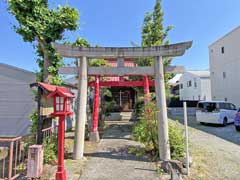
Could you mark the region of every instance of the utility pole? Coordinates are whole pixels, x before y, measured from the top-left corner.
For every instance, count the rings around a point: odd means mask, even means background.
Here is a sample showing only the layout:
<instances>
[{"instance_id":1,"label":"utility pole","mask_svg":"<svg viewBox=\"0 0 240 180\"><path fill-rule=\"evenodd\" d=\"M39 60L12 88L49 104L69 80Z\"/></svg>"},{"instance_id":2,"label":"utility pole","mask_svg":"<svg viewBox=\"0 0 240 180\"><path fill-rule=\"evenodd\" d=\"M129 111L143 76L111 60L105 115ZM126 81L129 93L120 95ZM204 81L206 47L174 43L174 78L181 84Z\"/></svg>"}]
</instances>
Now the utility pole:
<instances>
[{"instance_id":1,"label":"utility pole","mask_svg":"<svg viewBox=\"0 0 240 180\"><path fill-rule=\"evenodd\" d=\"M170 148L168 132L168 123L167 110L166 101L165 90L164 73L163 62L162 57L158 56L156 57L155 58L154 70L155 76L155 89L157 102L157 106L158 112L157 111L158 123L158 132L159 146L159 150L160 160L166 161L170 160Z\"/></svg>"}]
</instances>

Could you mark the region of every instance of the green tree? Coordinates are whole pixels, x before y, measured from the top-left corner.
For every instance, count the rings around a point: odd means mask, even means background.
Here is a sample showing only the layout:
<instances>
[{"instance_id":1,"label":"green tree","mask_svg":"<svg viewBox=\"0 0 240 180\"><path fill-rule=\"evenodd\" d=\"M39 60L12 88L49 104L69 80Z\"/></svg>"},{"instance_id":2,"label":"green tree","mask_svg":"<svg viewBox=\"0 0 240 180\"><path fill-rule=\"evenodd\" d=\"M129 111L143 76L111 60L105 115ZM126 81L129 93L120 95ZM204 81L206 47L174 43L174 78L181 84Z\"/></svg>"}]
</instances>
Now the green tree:
<instances>
[{"instance_id":1,"label":"green tree","mask_svg":"<svg viewBox=\"0 0 240 180\"><path fill-rule=\"evenodd\" d=\"M148 46L158 46L170 43L166 40L169 31L172 29L172 26L167 26L166 30L163 26L163 20L164 14L162 10L161 4L161 0L156 0L153 13L147 12L145 16L142 28L142 45L143 47Z\"/></svg>"},{"instance_id":2,"label":"green tree","mask_svg":"<svg viewBox=\"0 0 240 180\"><path fill-rule=\"evenodd\" d=\"M89 43L86 39L79 37L78 36L74 43L72 43L72 45L82 47L90 47L90 44Z\"/></svg>"},{"instance_id":3,"label":"green tree","mask_svg":"<svg viewBox=\"0 0 240 180\"><path fill-rule=\"evenodd\" d=\"M29 42L33 44L36 50L36 53L38 57L37 61L40 69L38 73L38 80L54 84L61 84L61 79L58 73L58 68L63 65L62 58L56 54L54 49L51 47L51 43L59 40L63 40L63 33L67 30L77 30L78 26L77 22L79 17L78 12L75 8L71 8L68 6L59 6L55 9L49 9L48 4L48 0L9 0L8 2L9 6L8 9L11 14L15 17L18 22L18 25L14 25L14 28L17 33L20 34L25 42Z\"/></svg>"},{"instance_id":4,"label":"green tree","mask_svg":"<svg viewBox=\"0 0 240 180\"><path fill-rule=\"evenodd\" d=\"M144 18L142 29L141 37L142 39L141 44L143 47L154 46L158 46L170 44L167 38L169 31L173 28L172 26L168 26L164 29L163 23L164 13L161 5L162 1L160 0L156 0L156 1L153 12L152 13L148 12L146 14ZM142 58L135 61L139 66L148 66L153 65L155 59L151 58ZM170 73L165 73L166 91L167 94L169 94L169 89L168 80L172 78L174 74ZM172 60L171 58L164 58L163 60L165 66L170 64Z\"/></svg>"},{"instance_id":5,"label":"green tree","mask_svg":"<svg viewBox=\"0 0 240 180\"><path fill-rule=\"evenodd\" d=\"M142 40L141 44L143 47L150 46L159 46L169 44L169 42L170 41L166 40L168 33L172 28L172 26L167 26L165 29L163 26L163 20L164 14L162 10L161 4L161 0L156 0L153 13L147 12L144 19L142 29ZM137 64L140 66L148 66L153 64L153 58L145 58L147 59L142 59L140 62L138 59ZM167 58L164 59L164 64L167 65L171 63L171 59Z\"/></svg>"}]
</instances>

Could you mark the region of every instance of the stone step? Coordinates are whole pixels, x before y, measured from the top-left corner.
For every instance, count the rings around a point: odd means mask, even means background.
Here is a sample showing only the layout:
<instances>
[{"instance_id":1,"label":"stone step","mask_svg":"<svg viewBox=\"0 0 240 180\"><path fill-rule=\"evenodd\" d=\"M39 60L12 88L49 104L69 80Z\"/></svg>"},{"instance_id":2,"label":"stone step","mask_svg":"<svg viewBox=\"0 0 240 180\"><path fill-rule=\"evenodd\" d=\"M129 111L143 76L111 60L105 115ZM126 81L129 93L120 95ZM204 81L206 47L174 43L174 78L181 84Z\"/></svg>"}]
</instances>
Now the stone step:
<instances>
[{"instance_id":1,"label":"stone step","mask_svg":"<svg viewBox=\"0 0 240 180\"><path fill-rule=\"evenodd\" d=\"M110 116L108 116L107 120L114 121L128 120L132 120L135 119L135 113L131 112L113 112L115 113L110 113Z\"/></svg>"}]
</instances>

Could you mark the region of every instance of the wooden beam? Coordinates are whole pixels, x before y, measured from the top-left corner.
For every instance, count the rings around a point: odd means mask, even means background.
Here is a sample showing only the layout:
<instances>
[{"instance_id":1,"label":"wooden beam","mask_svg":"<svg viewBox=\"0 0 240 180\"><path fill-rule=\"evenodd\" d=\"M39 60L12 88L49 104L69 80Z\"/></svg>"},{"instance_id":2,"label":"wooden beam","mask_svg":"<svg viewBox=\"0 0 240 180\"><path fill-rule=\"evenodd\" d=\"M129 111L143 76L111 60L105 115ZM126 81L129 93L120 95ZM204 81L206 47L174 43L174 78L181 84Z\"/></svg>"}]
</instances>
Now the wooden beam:
<instances>
[{"instance_id":1,"label":"wooden beam","mask_svg":"<svg viewBox=\"0 0 240 180\"><path fill-rule=\"evenodd\" d=\"M160 46L146 47L81 47L70 45L66 45L54 43L52 43L52 47L62 56L64 57L75 58L83 57L94 58L114 58L118 57L125 58L149 57L160 56L165 57L169 57L182 56L188 48L189 49L192 45L192 41L188 41L190 42L185 42L174 44Z\"/></svg>"},{"instance_id":2,"label":"wooden beam","mask_svg":"<svg viewBox=\"0 0 240 180\"><path fill-rule=\"evenodd\" d=\"M133 75L154 75L154 68L150 66L147 66L143 67L88 67L88 75L92 75L109 76L114 76ZM165 68L165 72L170 73L183 73L184 71L184 67L182 66L166 66ZM77 74L78 72L78 68L76 67L63 67L59 69L59 73L62 74Z\"/></svg>"}]
</instances>

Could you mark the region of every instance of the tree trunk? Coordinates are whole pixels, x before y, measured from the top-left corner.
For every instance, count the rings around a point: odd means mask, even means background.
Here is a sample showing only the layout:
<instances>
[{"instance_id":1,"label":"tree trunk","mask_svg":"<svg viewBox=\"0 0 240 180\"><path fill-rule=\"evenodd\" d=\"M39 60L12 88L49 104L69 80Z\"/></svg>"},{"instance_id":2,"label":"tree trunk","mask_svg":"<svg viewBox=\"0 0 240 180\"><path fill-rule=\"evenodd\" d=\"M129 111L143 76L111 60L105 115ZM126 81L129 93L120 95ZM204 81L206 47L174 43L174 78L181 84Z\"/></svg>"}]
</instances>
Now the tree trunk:
<instances>
[{"instance_id":1,"label":"tree trunk","mask_svg":"<svg viewBox=\"0 0 240 180\"><path fill-rule=\"evenodd\" d=\"M43 40L42 40L39 38L37 38L38 41L41 49L43 53L43 61L44 59L43 66L43 82L50 83L52 78L51 74L49 73L48 69L50 65L50 63L48 51L46 47L47 43Z\"/></svg>"}]
</instances>

